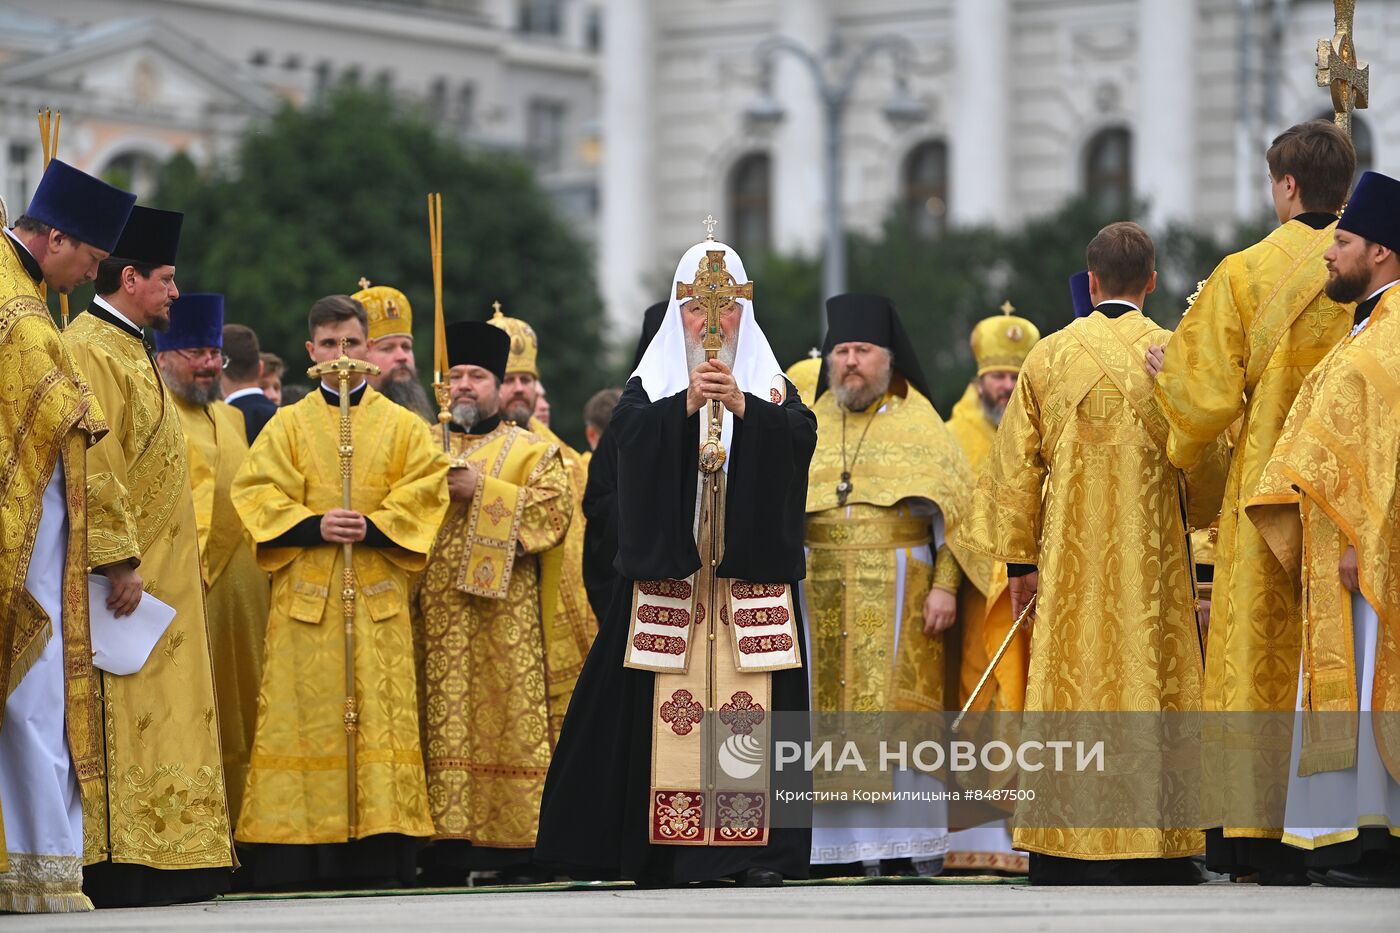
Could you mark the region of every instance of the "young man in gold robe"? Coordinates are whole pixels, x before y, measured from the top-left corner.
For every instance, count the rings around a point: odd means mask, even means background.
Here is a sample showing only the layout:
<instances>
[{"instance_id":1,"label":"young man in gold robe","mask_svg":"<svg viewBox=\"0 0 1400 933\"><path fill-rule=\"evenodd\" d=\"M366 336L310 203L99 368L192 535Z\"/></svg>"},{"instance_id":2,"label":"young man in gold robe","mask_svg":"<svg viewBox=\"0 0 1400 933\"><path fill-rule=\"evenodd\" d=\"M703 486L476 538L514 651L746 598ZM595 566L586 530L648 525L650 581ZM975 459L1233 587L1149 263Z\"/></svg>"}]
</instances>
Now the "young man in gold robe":
<instances>
[{"instance_id":1,"label":"young man in gold robe","mask_svg":"<svg viewBox=\"0 0 1400 933\"><path fill-rule=\"evenodd\" d=\"M44 299L44 285L64 294L94 277L98 264L118 240L136 197L53 160L28 208L11 231L0 201L0 437L0 643L0 913L88 911L93 905L83 892L83 797L102 794L101 728L89 636L86 521L86 450L108 431L102 411L62 343Z\"/></svg>"},{"instance_id":2,"label":"young man in gold robe","mask_svg":"<svg viewBox=\"0 0 1400 933\"><path fill-rule=\"evenodd\" d=\"M564 542L541 557L541 585L546 596L544 612L549 671L551 726L557 736L581 668L599 627L589 603L583 575L585 520L582 504L588 474L581 456L553 433L550 428L534 417L539 388L538 339L532 327L523 320L504 315L498 301L488 323L504 330L510 338L510 354L500 392L500 409L503 420L526 429L557 447L569 477L573 506L572 517Z\"/></svg>"},{"instance_id":3,"label":"young man in gold robe","mask_svg":"<svg viewBox=\"0 0 1400 933\"><path fill-rule=\"evenodd\" d=\"M980 321L973 330L970 343L978 372L953 410L947 425L966 457L974 477L980 475L1028 352L1040 339L1039 329L1029 320L1015 315L1008 301L1001 313ZM959 592L960 637L956 639L957 697L949 697L948 708L967 703L1013 624L1005 566L994 562L986 597L966 580ZM1028 865L1025 855L1011 851L1011 839L1003 819L952 832L944 871L1026 873ZM1024 704L1030 632L1025 628L1019 630L975 703L974 710L1020 711Z\"/></svg>"},{"instance_id":4,"label":"young man in gold robe","mask_svg":"<svg viewBox=\"0 0 1400 933\"><path fill-rule=\"evenodd\" d=\"M543 620L540 557L562 542L575 503L556 445L500 418L499 393L511 341L505 332L484 322L460 322L446 329L452 400L452 470L447 481L452 503L415 597L415 621L425 649L426 756L435 841L423 860L437 882L461 884L469 870L495 870L511 883L542 880L530 867L544 782L555 741L548 690L550 671Z\"/></svg>"},{"instance_id":5,"label":"young man in gold robe","mask_svg":"<svg viewBox=\"0 0 1400 933\"><path fill-rule=\"evenodd\" d=\"M927 383L898 315L887 297L850 293L828 299L824 363L812 407L819 426L806 497L807 574L801 589L807 619L812 707L816 714L943 711L945 671L943 634L956 620L956 594L965 576L946 541L965 514L974 481L964 455L929 400ZM827 873L937 874L948 846L947 807L941 802L919 808L918 822L901 823L914 809L853 801L814 805L812 863ZM935 778L910 771L885 776L895 791L935 790Z\"/></svg>"},{"instance_id":6,"label":"young man in gold robe","mask_svg":"<svg viewBox=\"0 0 1400 933\"><path fill-rule=\"evenodd\" d=\"M1191 469L1238 420L1240 431L1219 523L1207 645L1204 708L1210 715L1204 723L1203 773L1208 868L1238 876L1257 873L1263 883L1306 883L1295 851L1280 844L1292 715L1256 716L1248 714L1292 710L1297 675L1301 626L1297 598L1258 532L1242 515L1305 376L1351 327L1350 309L1325 294L1327 250L1355 168L1355 152L1347 135L1328 120L1295 125L1275 139L1266 156L1279 227L1260 243L1224 259L1203 285L1166 349L1155 394L1169 425L1168 456L1177 468Z\"/></svg>"},{"instance_id":7,"label":"young man in gold robe","mask_svg":"<svg viewBox=\"0 0 1400 933\"><path fill-rule=\"evenodd\" d=\"M1162 344L1169 335L1141 313L1145 297L1156 287L1155 247L1139 225L1119 222L1104 228L1086 248L1095 312L1039 342L1027 357L978 484L973 507L960 535L963 545L1009 565L1012 612L1017 618L1036 592L1025 707L1027 714L1118 714L1083 718L1114 753L1092 800L1075 795L1072 775L1053 770L1021 774L1021 789L1031 785L1038 799L1017 809L1014 846L1030 853L1031 883L1193 883L1202 880L1190 857L1201 852L1205 840L1194 824L1191 775L1176 774L1172 748L1126 744L1122 738L1178 726L1171 715L1200 710L1202 654L1196 623L1186 525L1208 524L1218 510L1225 468L1222 444L1210 449L1187 480L1186 503L1181 498L1181 474L1166 458L1167 428L1142 362L1148 346ZM1066 722L1062 716L1027 716L1027 728L1052 730Z\"/></svg>"},{"instance_id":8,"label":"young man in gold robe","mask_svg":"<svg viewBox=\"0 0 1400 933\"><path fill-rule=\"evenodd\" d=\"M233 506L230 494L233 478L249 452L242 412L220 400L224 309L222 294L183 294L170 307L170 327L156 335L157 363L175 402L186 443L214 667L219 722L231 822L236 825L250 758L270 593L268 575L257 564L253 544Z\"/></svg>"},{"instance_id":9,"label":"young man in gold robe","mask_svg":"<svg viewBox=\"0 0 1400 933\"><path fill-rule=\"evenodd\" d=\"M1357 303L1352 330L1306 379L1247 511L1288 577L1302 593L1302 664L1298 681L1283 842L1301 851L1311 880L1342 887L1400 887L1400 716L1400 483L1396 482L1400 453L1400 180L1368 171L1358 183L1326 253L1328 297L1344 304Z\"/></svg>"},{"instance_id":10,"label":"young man in gold robe","mask_svg":"<svg viewBox=\"0 0 1400 933\"><path fill-rule=\"evenodd\" d=\"M133 610L144 591L177 610L174 619L141 669L133 675L100 677L105 710L106 796L85 806L86 890L98 906L133 906L207 899L228 888L232 846L202 573L198 559L199 539L180 417L147 347L142 328L167 329L171 303L180 295L174 277L182 214L136 206L116 250L99 266L94 303L63 332L66 346L92 385L112 431L88 452L89 558L93 565L121 568L109 575L115 596Z\"/></svg>"},{"instance_id":11,"label":"young man in gold robe","mask_svg":"<svg viewBox=\"0 0 1400 933\"><path fill-rule=\"evenodd\" d=\"M240 842L267 844L257 849L258 886L410 884L416 876L417 840L433 835L423 760L409 598L410 576L424 568L431 544L448 506L447 459L420 417L384 398L360 376L350 382L352 506L343 508L339 383L325 376L316 392L277 413L260 435L232 483L232 502L257 546L258 564L272 575L272 597L251 762L236 834ZM330 363L344 355L362 361L368 340L365 310L348 296L334 295L315 301L309 314L307 352L314 363ZM345 544L351 544L356 593L352 608L354 699L348 698L345 605L340 597ZM353 774L350 769L345 718L350 704L358 711ZM354 819L348 813L350 780L357 789Z\"/></svg>"}]
</instances>

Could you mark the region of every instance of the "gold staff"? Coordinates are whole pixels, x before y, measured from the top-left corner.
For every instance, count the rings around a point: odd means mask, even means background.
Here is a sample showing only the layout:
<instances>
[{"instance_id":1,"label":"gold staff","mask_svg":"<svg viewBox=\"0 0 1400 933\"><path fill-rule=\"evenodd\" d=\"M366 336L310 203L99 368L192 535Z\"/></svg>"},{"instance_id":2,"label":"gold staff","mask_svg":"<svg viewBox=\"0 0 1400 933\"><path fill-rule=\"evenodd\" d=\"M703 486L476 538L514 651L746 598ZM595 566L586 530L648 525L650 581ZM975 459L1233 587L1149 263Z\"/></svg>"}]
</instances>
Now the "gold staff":
<instances>
[{"instance_id":1,"label":"gold staff","mask_svg":"<svg viewBox=\"0 0 1400 933\"><path fill-rule=\"evenodd\" d=\"M442 205L440 193L429 193L428 198L429 226L435 308L435 357L433 390L439 407L438 420L441 429L443 450L451 455L450 424L451 419L448 377L449 364L447 355L442 289Z\"/></svg>"},{"instance_id":2,"label":"gold staff","mask_svg":"<svg viewBox=\"0 0 1400 933\"><path fill-rule=\"evenodd\" d=\"M61 111L56 113L50 109L46 108L38 112L38 120L40 131L44 171L48 168L51 161L56 156L61 120ZM59 299L62 327L66 329L69 322L69 312L68 295L60 293ZM40 294L46 297L46 285L40 283Z\"/></svg>"},{"instance_id":3,"label":"gold staff","mask_svg":"<svg viewBox=\"0 0 1400 933\"><path fill-rule=\"evenodd\" d=\"M344 723L347 739L347 792L348 838L355 839L357 830L357 797L356 752L358 728L358 709L355 679L355 647L354 618L357 592L352 561L353 545L348 542L343 544L342 598L344 625L345 673L345 700ZM345 339L341 340L341 357L336 360L311 367L307 376L317 380L333 374L338 382L340 417L339 456L342 481L342 508L352 511L352 462L353 452L350 399L350 381L353 374L379 375L379 368L367 362L349 358L345 351Z\"/></svg>"},{"instance_id":4,"label":"gold staff","mask_svg":"<svg viewBox=\"0 0 1400 933\"><path fill-rule=\"evenodd\" d=\"M999 664L1022 625L1032 612L1038 597L1038 593L1033 595L1013 624L979 680L966 703L951 725L951 730L954 734L959 731L960 725L974 704L989 679Z\"/></svg>"},{"instance_id":5,"label":"gold staff","mask_svg":"<svg viewBox=\"0 0 1400 933\"><path fill-rule=\"evenodd\" d=\"M1369 104L1369 64L1359 61L1354 41L1354 17L1356 0L1334 0L1334 35L1332 39L1320 39L1317 44L1316 78L1318 86L1330 90L1333 105L1335 122L1348 136L1352 136L1352 115L1354 110L1367 108Z\"/></svg>"}]
</instances>

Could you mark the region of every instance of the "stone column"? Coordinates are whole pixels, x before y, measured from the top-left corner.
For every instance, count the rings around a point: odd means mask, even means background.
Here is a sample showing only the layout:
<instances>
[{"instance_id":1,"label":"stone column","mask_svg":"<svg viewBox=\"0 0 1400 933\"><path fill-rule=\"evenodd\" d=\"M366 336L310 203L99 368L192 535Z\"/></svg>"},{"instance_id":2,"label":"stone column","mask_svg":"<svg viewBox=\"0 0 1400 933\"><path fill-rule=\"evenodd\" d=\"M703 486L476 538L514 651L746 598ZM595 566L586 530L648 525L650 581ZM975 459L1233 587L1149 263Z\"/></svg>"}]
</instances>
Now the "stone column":
<instances>
[{"instance_id":1,"label":"stone column","mask_svg":"<svg viewBox=\"0 0 1400 933\"><path fill-rule=\"evenodd\" d=\"M600 57L602 129L601 214L598 249L598 278L614 337L625 344L640 330L643 309L659 297L646 293L644 280L656 257L652 233L653 212L653 59L655 45L649 0L610 0L606 9L604 48Z\"/></svg>"},{"instance_id":2,"label":"stone column","mask_svg":"<svg viewBox=\"0 0 1400 933\"><path fill-rule=\"evenodd\" d=\"M1010 57L1010 0L954 0L953 41L955 75L951 103L949 206L954 223L963 224L986 223L1004 225L1011 219L1010 124L1010 70L1014 64Z\"/></svg>"},{"instance_id":3,"label":"stone column","mask_svg":"<svg viewBox=\"0 0 1400 933\"><path fill-rule=\"evenodd\" d=\"M824 109L809 69L791 54L781 53L775 58L774 95L785 109L786 117L774 133L772 171L773 216L772 221L773 245L780 252L816 253L824 239L823 171ZM827 0L774 0L777 8L776 33L799 43L823 61L831 40L831 23Z\"/></svg>"},{"instance_id":4,"label":"stone column","mask_svg":"<svg viewBox=\"0 0 1400 933\"><path fill-rule=\"evenodd\" d=\"M1196 61L1195 36L1196 0L1139 0L1137 29L1138 93L1133 144L1133 173L1135 194L1150 201L1150 219L1155 225L1175 220L1189 220L1194 212L1195 179Z\"/></svg>"}]
</instances>

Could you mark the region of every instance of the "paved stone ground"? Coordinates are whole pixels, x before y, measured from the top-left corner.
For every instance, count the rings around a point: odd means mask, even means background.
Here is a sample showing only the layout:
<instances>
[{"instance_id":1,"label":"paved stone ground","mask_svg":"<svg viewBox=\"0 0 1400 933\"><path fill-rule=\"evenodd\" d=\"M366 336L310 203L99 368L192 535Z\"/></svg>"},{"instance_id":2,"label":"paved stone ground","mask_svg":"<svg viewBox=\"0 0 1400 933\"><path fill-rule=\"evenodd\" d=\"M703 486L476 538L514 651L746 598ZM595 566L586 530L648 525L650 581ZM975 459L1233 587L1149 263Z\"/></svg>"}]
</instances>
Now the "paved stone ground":
<instances>
[{"instance_id":1,"label":"paved stone ground","mask_svg":"<svg viewBox=\"0 0 1400 933\"><path fill-rule=\"evenodd\" d=\"M26 931L277 931L344 933L356 930L392 931L475 930L500 931L663 931L667 933L714 930L772 933L891 933L895 931L974 930L980 933L1074 930L1168 930L1178 933L1264 929L1271 931L1394 930L1400 925L1400 890L1345 890L1322 888L1271 888L1217 883L1194 888L1034 888L1006 885L791 886L774 890L701 889L653 891L623 889L234 901L188 906L39 917L0 916L3 933Z\"/></svg>"}]
</instances>

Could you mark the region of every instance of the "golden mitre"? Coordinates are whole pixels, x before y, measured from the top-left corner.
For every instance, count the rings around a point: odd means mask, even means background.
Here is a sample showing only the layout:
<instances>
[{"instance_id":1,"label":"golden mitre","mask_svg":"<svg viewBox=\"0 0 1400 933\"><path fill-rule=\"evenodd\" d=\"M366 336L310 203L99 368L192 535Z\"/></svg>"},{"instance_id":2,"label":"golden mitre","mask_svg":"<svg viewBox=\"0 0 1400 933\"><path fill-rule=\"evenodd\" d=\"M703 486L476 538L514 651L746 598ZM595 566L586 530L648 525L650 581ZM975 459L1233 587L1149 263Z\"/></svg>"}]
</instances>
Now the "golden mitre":
<instances>
[{"instance_id":1,"label":"golden mitre","mask_svg":"<svg viewBox=\"0 0 1400 933\"><path fill-rule=\"evenodd\" d=\"M1039 329L1030 321L1013 314L1015 309L1008 300L1001 308L1002 313L982 320L974 327L971 337L971 347L978 368L977 375L1001 371L1019 372L1030 350L1040 339Z\"/></svg>"},{"instance_id":2,"label":"golden mitre","mask_svg":"<svg viewBox=\"0 0 1400 933\"><path fill-rule=\"evenodd\" d=\"M527 373L539 379L539 372L537 366L538 341L535 332L531 326L522 320L504 315L499 301L495 301L492 306L495 311L488 323L500 328L510 336L510 350L506 368L507 373Z\"/></svg>"},{"instance_id":3,"label":"golden mitre","mask_svg":"<svg viewBox=\"0 0 1400 933\"><path fill-rule=\"evenodd\" d=\"M403 292L388 286L372 286L366 278L360 278L361 290L350 296L364 307L368 318L368 335L371 340L398 335L412 336L412 313L410 304Z\"/></svg>"}]
</instances>

